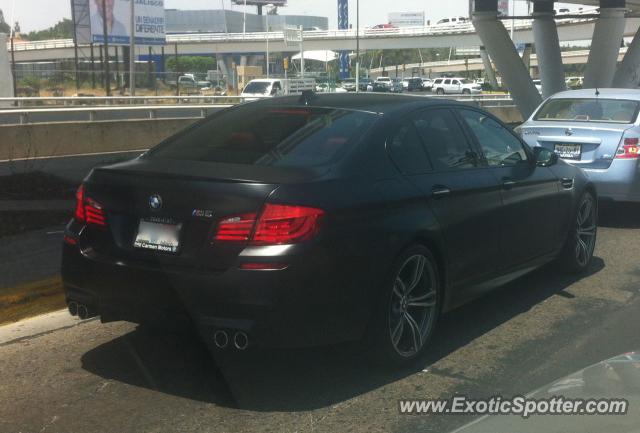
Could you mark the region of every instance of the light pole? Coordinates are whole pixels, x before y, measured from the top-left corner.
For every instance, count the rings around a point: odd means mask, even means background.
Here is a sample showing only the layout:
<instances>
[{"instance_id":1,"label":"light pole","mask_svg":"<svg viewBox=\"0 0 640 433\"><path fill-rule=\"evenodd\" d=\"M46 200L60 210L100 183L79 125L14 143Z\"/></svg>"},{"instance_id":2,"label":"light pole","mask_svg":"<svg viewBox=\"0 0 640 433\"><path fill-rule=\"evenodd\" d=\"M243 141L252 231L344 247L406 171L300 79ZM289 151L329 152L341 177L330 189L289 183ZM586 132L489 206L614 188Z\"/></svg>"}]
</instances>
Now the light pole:
<instances>
[{"instance_id":1,"label":"light pole","mask_svg":"<svg viewBox=\"0 0 640 433\"><path fill-rule=\"evenodd\" d=\"M130 71L129 75L130 87L130 95L135 97L136 87L135 66L136 62L135 47L135 38L136 34L135 19L135 0L130 0L130 50L129 57L130 63L129 67Z\"/></svg>"},{"instance_id":2,"label":"light pole","mask_svg":"<svg viewBox=\"0 0 640 433\"><path fill-rule=\"evenodd\" d=\"M267 4L266 7L266 12L267 10L266 17L266 75L268 79L270 74L269 67L269 59L270 55L269 50L269 37L270 33L269 24L269 17L273 4Z\"/></svg>"},{"instance_id":3,"label":"light pole","mask_svg":"<svg viewBox=\"0 0 640 433\"><path fill-rule=\"evenodd\" d=\"M359 0L356 0L356 93L360 92L359 91L359 87L360 61L359 36Z\"/></svg>"},{"instance_id":4,"label":"light pole","mask_svg":"<svg viewBox=\"0 0 640 433\"><path fill-rule=\"evenodd\" d=\"M243 18L243 39L246 32L246 12L247 2L248 1L244 0Z\"/></svg>"}]
</instances>

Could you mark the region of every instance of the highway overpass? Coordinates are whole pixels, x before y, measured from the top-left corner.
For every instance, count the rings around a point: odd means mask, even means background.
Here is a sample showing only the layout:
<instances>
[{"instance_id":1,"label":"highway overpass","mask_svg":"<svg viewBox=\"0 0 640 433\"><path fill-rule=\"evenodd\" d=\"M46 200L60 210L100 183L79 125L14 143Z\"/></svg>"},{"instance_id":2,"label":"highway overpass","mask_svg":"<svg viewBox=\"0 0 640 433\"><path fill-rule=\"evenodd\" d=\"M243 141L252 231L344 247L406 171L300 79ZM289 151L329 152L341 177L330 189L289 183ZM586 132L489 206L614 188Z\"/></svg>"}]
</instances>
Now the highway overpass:
<instances>
[{"instance_id":1,"label":"highway overpass","mask_svg":"<svg viewBox=\"0 0 640 433\"><path fill-rule=\"evenodd\" d=\"M476 47L483 44L471 22L462 25L446 26L412 27L388 29L360 29L360 50L454 47ZM168 35L166 53L172 55L177 47L179 54L264 54L268 37L270 51L275 52L296 51L296 47L286 46L282 32L234 34L217 33ZM68 59L74 59L74 44L70 39L30 42L19 42L15 44L15 57L17 62L26 62ZM326 31L309 31L304 33L305 50L356 50L356 30L328 30ZM584 17L557 19L558 35L561 42L587 40L592 38L596 19L591 14ZM516 43L533 43L532 19L515 20L514 39ZM624 32L624 36L633 36L640 25L640 18L627 18ZM81 47L86 58L88 47ZM142 47L139 52L145 54L146 47Z\"/></svg>"}]
</instances>

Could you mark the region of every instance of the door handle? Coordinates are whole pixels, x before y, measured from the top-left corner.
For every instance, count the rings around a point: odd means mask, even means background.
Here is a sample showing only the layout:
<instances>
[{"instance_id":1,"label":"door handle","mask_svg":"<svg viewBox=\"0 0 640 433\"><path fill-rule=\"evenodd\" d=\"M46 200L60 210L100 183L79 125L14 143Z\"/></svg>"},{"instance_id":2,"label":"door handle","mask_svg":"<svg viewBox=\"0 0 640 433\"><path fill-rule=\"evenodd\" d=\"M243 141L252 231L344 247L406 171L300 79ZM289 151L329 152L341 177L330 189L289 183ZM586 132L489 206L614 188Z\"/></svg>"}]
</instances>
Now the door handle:
<instances>
[{"instance_id":1,"label":"door handle","mask_svg":"<svg viewBox=\"0 0 640 433\"><path fill-rule=\"evenodd\" d=\"M503 178L502 181L502 185L504 189L510 189L516 185L517 184L513 179L507 178Z\"/></svg>"},{"instance_id":2,"label":"door handle","mask_svg":"<svg viewBox=\"0 0 640 433\"><path fill-rule=\"evenodd\" d=\"M437 199L440 198L450 195L451 191L448 187L440 185L437 185L432 188L432 196Z\"/></svg>"}]
</instances>

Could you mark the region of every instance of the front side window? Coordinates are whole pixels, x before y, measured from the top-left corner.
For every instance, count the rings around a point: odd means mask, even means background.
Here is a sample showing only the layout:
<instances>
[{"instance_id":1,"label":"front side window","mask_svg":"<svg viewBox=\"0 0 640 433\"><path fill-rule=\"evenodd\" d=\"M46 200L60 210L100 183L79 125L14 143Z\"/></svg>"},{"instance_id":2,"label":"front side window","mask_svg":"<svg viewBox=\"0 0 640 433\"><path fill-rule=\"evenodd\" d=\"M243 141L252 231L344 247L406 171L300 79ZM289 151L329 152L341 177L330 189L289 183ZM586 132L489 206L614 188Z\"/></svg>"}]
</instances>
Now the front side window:
<instances>
[{"instance_id":1,"label":"front side window","mask_svg":"<svg viewBox=\"0 0 640 433\"><path fill-rule=\"evenodd\" d=\"M451 84L451 80L450 79L446 79L444 82L445 85L447 85Z\"/></svg>"},{"instance_id":2,"label":"front side window","mask_svg":"<svg viewBox=\"0 0 640 433\"><path fill-rule=\"evenodd\" d=\"M625 123L632 123L637 117L640 104L635 101L615 99L585 98L560 98L548 100L535 115L534 120L598 122Z\"/></svg>"},{"instance_id":3,"label":"front side window","mask_svg":"<svg viewBox=\"0 0 640 433\"><path fill-rule=\"evenodd\" d=\"M369 128L377 120L377 115L371 113L327 108L301 107L272 107L246 105L220 113L191 129L170 139L148 152L147 157L154 158L251 165L300 167L322 166L330 163L341 157Z\"/></svg>"},{"instance_id":4,"label":"front side window","mask_svg":"<svg viewBox=\"0 0 640 433\"><path fill-rule=\"evenodd\" d=\"M434 109L421 112L415 116L414 123L423 142L434 170L438 171L477 167L477 156L469 144L452 112L447 109Z\"/></svg>"},{"instance_id":5,"label":"front side window","mask_svg":"<svg viewBox=\"0 0 640 433\"><path fill-rule=\"evenodd\" d=\"M481 147L489 166L499 166L512 165L522 161L526 161L528 157L524 147L520 140L511 133L502 125L490 117L478 111L461 109L459 111L466 124L468 125Z\"/></svg>"}]
</instances>

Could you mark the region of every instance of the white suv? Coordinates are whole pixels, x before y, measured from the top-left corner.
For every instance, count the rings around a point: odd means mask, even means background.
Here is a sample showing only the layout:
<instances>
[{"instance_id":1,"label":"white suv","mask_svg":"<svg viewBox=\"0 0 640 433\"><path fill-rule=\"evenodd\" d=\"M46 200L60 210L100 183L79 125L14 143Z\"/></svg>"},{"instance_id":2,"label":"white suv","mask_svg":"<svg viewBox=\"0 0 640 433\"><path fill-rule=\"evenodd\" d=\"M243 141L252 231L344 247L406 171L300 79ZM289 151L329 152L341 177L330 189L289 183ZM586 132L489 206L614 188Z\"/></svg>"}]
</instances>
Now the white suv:
<instances>
[{"instance_id":1,"label":"white suv","mask_svg":"<svg viewBox=\"0 0 640 433\"><path fill-rule=\"evenodd\" d=\"M438 78L433 81L432 92L442 95L447 94L479 94L483 91L480 85L468 79L459 77L454 77L452 78Z\"/></svg>"}]
</instances>

